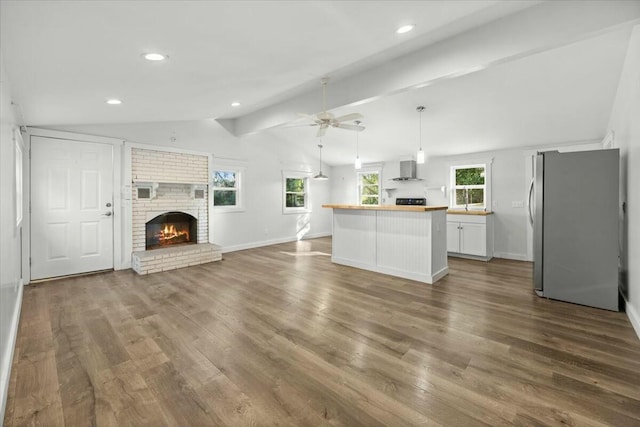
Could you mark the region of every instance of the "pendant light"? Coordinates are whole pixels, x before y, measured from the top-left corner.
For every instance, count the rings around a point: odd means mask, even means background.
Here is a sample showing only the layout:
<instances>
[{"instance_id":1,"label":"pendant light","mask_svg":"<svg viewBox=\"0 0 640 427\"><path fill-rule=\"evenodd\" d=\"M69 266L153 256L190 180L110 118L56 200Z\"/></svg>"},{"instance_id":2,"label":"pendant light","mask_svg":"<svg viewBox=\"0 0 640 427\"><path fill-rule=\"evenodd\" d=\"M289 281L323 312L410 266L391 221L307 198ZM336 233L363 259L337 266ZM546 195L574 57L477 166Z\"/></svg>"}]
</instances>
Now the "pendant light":
<instances>
[{"instance_id":1,"label":"pendant light","mask_svg":"<svg viewBox=\"0 0 640 427\"><path fill-rule=\"evenodd\" d=\"M419 113L420 118L419 123L419 142L420 144L419 149L417 152L416 160L417 164L424 164L425 162L425 154L422 148L422 142L421 138L422 128L422 113L426 107L422 106L418 106L416 109Z\"/></svg>"},{"instance_id":2,"label":"pendant light","mask_svg":"<svg viewBox=\"0 0 640 427\"><path fill-rule=\"evenodd\" d=\"M356 154L355 165L355 169L361 169L362 165L362 163L359 157L359 131L356 131ZM360 120L356 120L355 123L358 127L359 126L361 122Z\"/></svg>"},{"instance_id":3,"label":"pendant light","mask_svg":"<svg viewBox=\"0 0 640 427\"><path fill-rule=\"evenodd\" d=\"M320 153L320 163L319 172L315 177L314 175L314 179L319 180L327 180L328 178L328 176L324 175L322 171L322 150L323 146L322 144L318 144L319 149Z\"/></svg>"}]
</instances>

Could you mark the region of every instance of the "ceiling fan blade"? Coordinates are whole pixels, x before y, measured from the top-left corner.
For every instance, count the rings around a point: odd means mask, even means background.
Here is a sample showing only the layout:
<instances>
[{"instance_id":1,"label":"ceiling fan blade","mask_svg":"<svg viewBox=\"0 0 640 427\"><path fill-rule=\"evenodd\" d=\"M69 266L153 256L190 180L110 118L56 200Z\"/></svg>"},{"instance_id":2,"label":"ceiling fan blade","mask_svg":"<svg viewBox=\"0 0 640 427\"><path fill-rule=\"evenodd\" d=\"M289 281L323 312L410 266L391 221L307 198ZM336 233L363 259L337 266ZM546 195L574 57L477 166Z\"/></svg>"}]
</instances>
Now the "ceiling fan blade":
<instances>
[{"instance_id":1,"label":"ceiling fan blade","mask_svg":"<svg viewBox=\"0 0 640 427\"><path fill-rule=\"evenodd\" d=\"M324 125L321 125L319 129L316 136L319 137L323 137L326 133L328 127Z\"/></svg>"},{"instance_id":2,"label":"ceiling fan blade","mask_svg":"<svg viewBox=\"0 0 640 427\"><path fill-rule=\"evenodd\" d=\"M345 115L335 118L335 121L338 122L351 121L358 120L363 118L363 115L359 113L352 113Z\"/></svg>"},{"instance_id":3,"label":"ceiling fan blade","mask_svg":"<svg viewBox=\"0 0 640 427\"><path fill-rule=\"evenodd\" d=\"M319 126L317 123L305 123L301 124L291 124L280 126L283 128L289 128L302 127Z\"/></svg>"},{"instance_id":4,"label":"ceiling fan blade","mask_svg":"<svg viewBox=\"0 0 640 427\"><path fill-rule=\"evenodd\" d=\"M314 118L313 116L305 113L300 113L300 112L296 114L300 117L298 118L305 118L311 120L315 119Z\"/></svg>"},{"instance_id":5,"label":"ceiling fan blade","mask_svg":"<svg viewBox=\"0 0 640 427\"><path fill-rule=\"evenodd\" d=\"M365 126L347 124L341 123L337 123L333 126L335 127L348 130L361 131L365 130Z\"/></svg>"}]
</instances>

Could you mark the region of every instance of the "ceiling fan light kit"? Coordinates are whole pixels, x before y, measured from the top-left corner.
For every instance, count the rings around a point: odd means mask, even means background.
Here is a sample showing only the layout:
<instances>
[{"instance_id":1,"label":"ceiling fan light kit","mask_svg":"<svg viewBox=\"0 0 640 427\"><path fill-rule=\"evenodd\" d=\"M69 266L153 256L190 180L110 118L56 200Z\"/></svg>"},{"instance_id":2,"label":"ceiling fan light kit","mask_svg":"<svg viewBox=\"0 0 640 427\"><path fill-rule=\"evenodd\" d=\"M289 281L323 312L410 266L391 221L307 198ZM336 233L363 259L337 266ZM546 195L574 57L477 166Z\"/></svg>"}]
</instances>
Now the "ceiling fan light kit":
<instances>
[{"instance_id":1,"label":"ceiling fan light kit","mask_svg":"<svg viewBox=\"0 0 640 427\"><path fill-rule=\"evenodd\" d=\"M422 130L422 113L426 107L422 106L418 106L415 111L418 111L420 117L419 122L419 149L417 152L416 159L416 163L419 164L424 164L425 162L425 153L422 148L422 142L421 138Z\"/></svg>"}]
</instances>

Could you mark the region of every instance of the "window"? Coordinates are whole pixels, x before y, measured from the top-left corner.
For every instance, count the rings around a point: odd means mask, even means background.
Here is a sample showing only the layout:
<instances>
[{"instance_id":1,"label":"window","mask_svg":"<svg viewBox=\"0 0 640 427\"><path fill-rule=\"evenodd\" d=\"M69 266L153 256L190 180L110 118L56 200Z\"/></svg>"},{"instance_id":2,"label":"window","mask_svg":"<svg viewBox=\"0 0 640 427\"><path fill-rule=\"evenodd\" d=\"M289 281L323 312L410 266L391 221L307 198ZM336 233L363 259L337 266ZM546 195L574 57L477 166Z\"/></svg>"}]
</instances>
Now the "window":
<instances>
[{"instance_id":1,"label":"window","mask_svg":"<svg viewBox=\"0 0 640 427\"><path fill-rule=\"evenodd\" d=\"M380 175L379 171L366 171L362 172L358 172L358 201L360 205L380 205L380 190L379 179Z\"/></svg>"},{"instance_id":2,"label":"window","mask_svg":"<svg viewBox=\"0 0 640 427\"><path fill-rule=\"evenodd\" d=\"M306 193L305 189L306 185L306 178L286 178L286 201L285 207L290 208L306 207Z\"/></svg>"},{"instance_id":3,"label":"window","mask_svg":"<svg viewBox=\"0 0 640 427\"><path fill-rule=\"evenodd\" d=\"M283 172L283 197L284 201L283 208L283 213L288 213L309 212L309 174L298 172Z\"/></svg>"},{"instance_id":4,"label":"window","mask_svg":"<svg viewBox=\"0 0 640 427\"><path fill-rule=\"evenodd\" d=\"M489 188L487 184L490 180L489 168L487 167L487 163L476 163L478 164L457 165L451 167L451 188L452 188L450 205L454 208L486 209L489 204Z\"/></svg>"},{"instance_id":5,"label":"window","mask_svg":"<svg viewBox=\"0 0 640 427\"><path fill-rule=\"evenodd\" d=\"M214 209L218 211L236 211L243 210L242 195L242 182L243 168L220 168L213 171L213 201Z\"/></svg>"}]
</instances>

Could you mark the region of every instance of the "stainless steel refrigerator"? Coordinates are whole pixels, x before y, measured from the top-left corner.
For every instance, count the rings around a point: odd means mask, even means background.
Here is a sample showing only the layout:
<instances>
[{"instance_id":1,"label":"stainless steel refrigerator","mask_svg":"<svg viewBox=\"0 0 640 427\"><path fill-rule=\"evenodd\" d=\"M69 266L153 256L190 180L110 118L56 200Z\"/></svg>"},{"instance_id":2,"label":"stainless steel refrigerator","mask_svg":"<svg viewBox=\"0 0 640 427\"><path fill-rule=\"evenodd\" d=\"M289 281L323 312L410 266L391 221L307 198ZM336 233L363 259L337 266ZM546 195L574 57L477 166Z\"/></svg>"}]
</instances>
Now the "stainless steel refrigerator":
<instances>
[{"instance_id":1,"label":"stainless steel refrigerator","mask_svg":"<svg viewBox=\"0 0 640 427\"><path fill-rule=\"evenodd\" d=\"M529 193L529 215L533 226L534 246L534 289L539 296L589 306L618 311L618 269L619 247L618 243L619 201L619 149L561 153L556 151L540 152L535 156L534 175Z\"/></svg>"}]
</instances>

